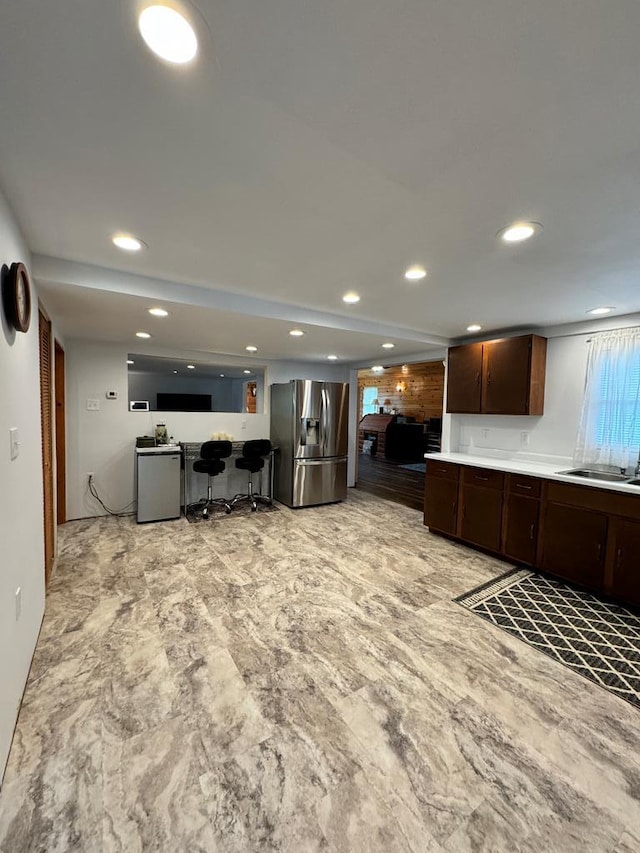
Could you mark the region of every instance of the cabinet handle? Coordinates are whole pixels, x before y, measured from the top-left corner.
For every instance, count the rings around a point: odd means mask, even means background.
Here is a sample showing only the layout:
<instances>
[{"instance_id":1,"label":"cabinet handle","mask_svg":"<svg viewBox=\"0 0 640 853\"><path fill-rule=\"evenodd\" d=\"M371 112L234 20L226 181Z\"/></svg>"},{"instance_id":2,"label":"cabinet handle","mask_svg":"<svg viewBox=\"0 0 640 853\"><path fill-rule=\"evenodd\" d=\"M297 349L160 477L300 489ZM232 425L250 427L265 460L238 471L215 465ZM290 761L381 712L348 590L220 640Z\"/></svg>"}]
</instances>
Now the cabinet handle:
<instances>
[{"instance_id":1,"label":"cabinet handle","mask_svg":"<svg viewBox=\"0 0 640 853\"><path fill-rule=\"evenodd\" d=\"M479 385L480 385L481 376L481 372L477 372L476 377L476 384Z\"/></svg>"},{"instance_id":2,"label":"cabinet handle","mask_svg":"<svg viewBox=\"0 0 640 853\"><path fill-rule=\"evenodd\" d=\"M531 485L527 485L519 483L515 483L516 488L518 488L528 490L532 490L533 487Z\"/></svg>"},{"instance_id":3,"label":"cabinet handle","mask_svg":"<svg viewBox=\"0 0 640 853\"><path fill-rule=\"evenodd\" d=\"M535 523L532 523L530 527L530 539L532 540L534 539L535 527Z\"/></svg>"},{"instance_id":4,"label":"cabinet handle","mask_svg":"<svg viewBox=\"0 0 640 853\"><path fill-rule=\"evenodd\" d=\"M621 568L623 555L623 551L622 547L617 548L616 563L616 568Z\"/></svg>"},{"instance_id":5,"label":"cabinet handle","mask_svg":"<svg viewBox=\"0 0 640 853\"><path fill-rule=\"evenodd\" d=\"M489 479L489 477L485 477L479 476L476 475L475 479L478 481L488 481Z\"/></svg>"},{"instance_id":6,"label":"cabinet handle","mask_svg":"<svg viewBox=\"0 0 640 853\"><path fill-rule=\"evenodd\" d=\"M487 374L487 385L490 385L491 383L491 374L490 370Z\"/></svg>"},{"instance_id":7,"label":"cabinet handle","mask_svg":"<svg viewBox=\"0 0 640 853\"><path fill-rule=\"evenodd\" d=\"M597 548L597 557L599 561L601 560L602 556L602 543L598 543Z\"/></svg>"}]
</instances>

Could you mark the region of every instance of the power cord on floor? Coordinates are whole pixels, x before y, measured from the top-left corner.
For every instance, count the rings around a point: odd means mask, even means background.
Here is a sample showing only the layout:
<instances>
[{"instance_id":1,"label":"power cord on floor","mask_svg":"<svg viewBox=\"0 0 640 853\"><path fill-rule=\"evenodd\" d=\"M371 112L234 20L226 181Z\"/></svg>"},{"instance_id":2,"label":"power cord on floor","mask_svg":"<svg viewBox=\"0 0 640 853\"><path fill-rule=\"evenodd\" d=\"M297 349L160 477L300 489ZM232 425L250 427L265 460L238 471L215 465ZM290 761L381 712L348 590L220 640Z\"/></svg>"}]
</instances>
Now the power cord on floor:
<instances>
[{"instance_id":1,"label":"power cord on floor","mask_svg":"<svg viewBox=\"0 0 640 853\"><path fill-rule=\"evenodd\" d=\"M89 475L88 489L91 494L108 514L115 517L126 517L135 515L135 510L131 511L126 511L137 502L135 499L130 502L120 510L113 510L106 505L100 497L94 484L93 475Z\"/></svg>"}]
</instances>

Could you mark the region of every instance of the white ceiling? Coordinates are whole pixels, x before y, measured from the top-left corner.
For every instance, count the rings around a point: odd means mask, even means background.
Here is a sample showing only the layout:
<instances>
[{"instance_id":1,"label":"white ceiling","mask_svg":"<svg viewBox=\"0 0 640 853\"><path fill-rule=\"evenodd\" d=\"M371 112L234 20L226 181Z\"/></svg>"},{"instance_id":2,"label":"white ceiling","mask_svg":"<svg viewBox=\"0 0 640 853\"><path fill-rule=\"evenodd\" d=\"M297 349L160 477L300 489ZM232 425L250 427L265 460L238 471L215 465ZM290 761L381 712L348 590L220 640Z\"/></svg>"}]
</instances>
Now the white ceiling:
<instances>
[{"instance_id":1,"label":"white ceiling","mask_svg":"<svg viewBox=\"0 0 640 853\"><path fill-rule=\"evenodd\" d=\"M458 337L469 322L480 322L489 330L581 321L589 307L614 304L621 315L640 309L640 204L640 4L635 0L484 0L322 0L215 0L199 0L201 54L193 67L177 69L157 61L140 40L134 23L134 1L62 0L50 4L3 0L0 33L0 179L35 253L233 294L332 314L321 327L386 324L412 340ZM529 243L505 248L494 239L499 228L520 217L543 222L545 231ZM139 257L119 253L107 239L116 230L131 230L150 245ZM416 261L428 265L430 278L415 285L402 279L403 268ZM349 287L361 291L362 303L347 310L339 298ZM354 342L353 358L370 356L369 342ZM317 358L338 344L327 342L312 351ZM277 352L277 357L291 357L287 340ZM255 332L264 322L253 314Z\"/></svg>"}]
</instances>

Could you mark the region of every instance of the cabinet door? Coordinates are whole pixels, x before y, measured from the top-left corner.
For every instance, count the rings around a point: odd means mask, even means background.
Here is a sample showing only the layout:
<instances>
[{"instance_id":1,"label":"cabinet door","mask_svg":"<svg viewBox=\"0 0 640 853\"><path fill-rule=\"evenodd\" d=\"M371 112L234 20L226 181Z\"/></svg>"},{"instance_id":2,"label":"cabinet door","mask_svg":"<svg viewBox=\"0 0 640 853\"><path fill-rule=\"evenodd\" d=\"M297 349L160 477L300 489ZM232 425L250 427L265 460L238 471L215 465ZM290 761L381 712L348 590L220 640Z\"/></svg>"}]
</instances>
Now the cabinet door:
<instances>
[{"instance_id":1,"label":"cabinet door","mask_svg":"<svg viewBox=\"0 0 640 853\"><path fill-rule=\"evenodd\" d=\"M452 535L456 534L458 484L457 480L435 477L427 477L425 483L424 523L431 529Z\"/></svg>"},{"instance_id":2,"label":"cabinet door","mask_svg":"<svg viewBox=\"0 0 640 853\"><path fill-rule=\"evenodd\" d=\"M489 414L528 414L530 381L530 357L532 342L530 335L487 342L484 344L483 355L482 412Z\"/></svg>"},{"instance_id":3,"label":"cabinet door","mask_svg":"<svg viewBox=\"0 0 640 853\"><path fill-rule=\"evenodd\" d=\"M620 521L615 523L613 576L612 580L611 595L631 603L640 604L640 522L628 521Z\"/></svg>"},{"instance_id":4,"label":"cabinet door","mask_svg":"<svg viewBox=\"0 0 640 853\"><path fill-rule=\"evenodd\" d=\"M503 494L501 490L482 488L465 484L462 493L462 513L460 529L460 537L466 541L496 552L500 551L502 518L502 506Z\"/></svg>"},{"instance_id":5,"label":"cabinet door","mask_svg":"<svg viewBox=\"0 0 640 853\"><path fill-rule=\"evenodd\" d=\"M483 343L478 343L453 347L448 350L447 385L447 413L481 413L482 363Z\"/></svg>"},{"instance_id":6,"label":"cabinet door","mask_svg":"<svg viewBox=\"0 0 640 853\"><path fill-rule=\"evenodd\" d=\"M597 512L548 502L545 508L541 562L541 568L566 579L597 590L602 589L604 561L608 522L607 516Z\"/></svg>"},{"instance_id":7,"label":"cabinet door","mask_svg":"<svg viewBox=\"0 0 640 853\"><path fill-rule=\"evenodd\" d=\"M532 566L535 562L537 534L538 530L539 502L534 499L515 494L509 494L507 498L504 546L504 556L521 563Z\"/></svg>"}]
</instances>

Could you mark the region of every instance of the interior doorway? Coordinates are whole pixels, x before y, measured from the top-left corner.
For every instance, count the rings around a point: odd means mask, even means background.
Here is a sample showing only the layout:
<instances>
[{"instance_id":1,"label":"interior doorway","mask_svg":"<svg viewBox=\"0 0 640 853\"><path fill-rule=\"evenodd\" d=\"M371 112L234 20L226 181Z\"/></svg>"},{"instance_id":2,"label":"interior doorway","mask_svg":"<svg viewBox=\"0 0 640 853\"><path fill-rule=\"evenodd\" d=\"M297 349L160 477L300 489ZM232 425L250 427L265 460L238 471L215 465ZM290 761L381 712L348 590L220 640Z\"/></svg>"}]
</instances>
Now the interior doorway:
<instances>
[{"instance_id":1,"label":"interior doorway","mask_svg":"<svg viewBox=\"0 0 640 853\"><path fill-rule=\"evenodd\" d=\"M55 425L56 473L56 503L57 525L64 524L66 520L66 407L65 384L65 353L59 341L55 340L54 347Z\"/></svg>"},{"instance_id":2,"label":"interior doorway","mask_svg":"<svg viewBox=\"0 0 640 853\"><path fill-rule=\"evenodd\" d=\"M358 375L358 402L359 406L357 486L380 496L416 509L422 509L424 499L425 453L436 452L440 449L444 392L444 364L440 361L392 365L379 369L359 370Z\"/></svg>"},{"instance_id":3,"label":"interior doorway","mask_svg":"<svg viewBox=\"0 0 640 853\"><path fill-rule=\"evenodd\" d=\"M39 350L40 372L41 430L43 487L44 552L45 562L45 583L49 582L54 560L55 536L54 531L53 436L52 393L52 346L51 323L43 308L39 305Z\"/></svg>"}]
</instances>

